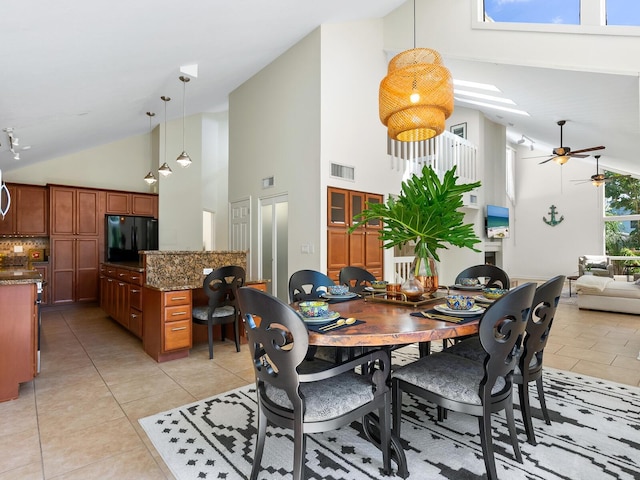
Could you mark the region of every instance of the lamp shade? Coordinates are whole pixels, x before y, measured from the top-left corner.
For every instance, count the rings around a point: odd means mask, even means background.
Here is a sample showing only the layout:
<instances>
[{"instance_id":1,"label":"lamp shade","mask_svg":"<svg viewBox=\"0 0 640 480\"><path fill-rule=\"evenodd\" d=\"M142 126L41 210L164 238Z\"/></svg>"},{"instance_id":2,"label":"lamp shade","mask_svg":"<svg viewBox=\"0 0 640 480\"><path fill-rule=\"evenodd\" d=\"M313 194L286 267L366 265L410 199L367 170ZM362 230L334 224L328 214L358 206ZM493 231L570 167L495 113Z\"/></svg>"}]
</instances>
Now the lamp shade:
<instances>
[{"instance_id":1,"label":"lamp shade","mask_svg":"<svg viewBox=\"0 0 640 480\"><path fill-rule=\"evenodd\" d=\"M452 77L449 71L442 63L441 55L434 50L426 48L415 48L396 55L389 63L387 76L380 82L379 97L379 113L381 121L388 129L388 136L395 140L409 142L425 140L441 134L445 127L445 120L452 114L454 105Z\"/></svg>"}]
</instances>

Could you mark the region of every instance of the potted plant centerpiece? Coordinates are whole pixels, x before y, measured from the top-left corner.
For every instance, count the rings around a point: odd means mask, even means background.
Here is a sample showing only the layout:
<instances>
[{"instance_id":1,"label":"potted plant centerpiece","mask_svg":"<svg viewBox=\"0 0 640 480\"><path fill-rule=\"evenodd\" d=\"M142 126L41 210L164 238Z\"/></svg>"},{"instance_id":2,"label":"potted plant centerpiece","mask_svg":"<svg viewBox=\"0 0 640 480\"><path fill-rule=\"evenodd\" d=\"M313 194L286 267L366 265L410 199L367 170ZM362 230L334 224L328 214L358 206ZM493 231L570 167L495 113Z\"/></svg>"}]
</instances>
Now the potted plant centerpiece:
<instances>
[{"instance_id":1,"label":"potted plant centerpiece","mask_svg":"<svg viewBox=\"0 0 640 480\"><path fill-rule=\"evenodd\" d=\"M397 197L389 197L386 203L367 203L367 208L355 217L357 222L348 230L352 232L361 225L373 219L380 219L383 223L379 236L385 248L401 247L411 241L415 242L415 257L412 267L412 274L421 285L426 293L434 293L439 286L435 261L439 261L438 249L447 248L447 244L462 247L466 247L479 252L473 245L480 242L474 231L473 224L464 224L464 213L458 210L463 204L463 194L479 187L482 183L457 184L456 166L447 171L441 181L431 166L424 165L420 175L414 175L402 183L401 192Z\"/></svg>"}]
</instances>

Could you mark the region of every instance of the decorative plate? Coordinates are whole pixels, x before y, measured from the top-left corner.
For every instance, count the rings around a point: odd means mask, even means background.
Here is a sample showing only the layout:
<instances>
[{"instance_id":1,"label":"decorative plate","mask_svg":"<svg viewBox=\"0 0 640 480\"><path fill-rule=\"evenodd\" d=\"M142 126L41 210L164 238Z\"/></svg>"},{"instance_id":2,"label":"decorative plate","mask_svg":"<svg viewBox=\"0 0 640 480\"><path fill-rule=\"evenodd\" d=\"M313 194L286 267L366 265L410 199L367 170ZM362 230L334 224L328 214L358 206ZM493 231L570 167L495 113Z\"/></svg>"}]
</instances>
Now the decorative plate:
<instances>
[{"instance_id":1,"label":"decorative plate","mask_svg":"<svg viewBox=\"0 0 640 480\"><path fill-rule=\"evenodd\" d=\"M357 294L353 292L348 292L347 294L341 295L333 295L329 293L325 293L321 295L323 298L328 299L346 299L353 298L357 296Z\"/></svg>"},{"instance_id":2,"label":"decorative plate","mask_svg":"<svg viewBox=\"0 0 640 480\"><path fill-rule=\"evenodd\" d=\"M490 299L482 295L477 295L473 297L476 301L484 303L492 303L496 300L492 299Z\"/></svg>"},{"instance_id":3,"label":"decorative plate","mask_svg":"<svg viewBox=\"0 0 640 480\"><path fill-rule=\"evenodd\" d=\"M485 288L483 285L467 286L459 284L454 284L454 289L462 290L477 291L483 290Z\"/></svg>"},{"instance_id":4,"label":"decorative plate","mask_svg":"<svg viewBox=\"0 0 640 480\"><path fill-rule=\"evenodd\" d=\"M327 316L321 317L305 317L300 311L298 313L305 323L312 324L319 324L324 323L338 319L341 315L337 312L329 312Z\"/></svg>"},{"instance_id":5,"label":"decorative plate","mask_svg":"<svg viewBox=\"0 0 640 480\"><path fill-rule=\"evenodd\" d=\"M454 316L466 317L467 316L473 316L481 314L485 311L485 308L476 305L468 310L456 310L448 308L446 305L435 305L434 308L439 312Z\"/></svg>"}]
</instances>

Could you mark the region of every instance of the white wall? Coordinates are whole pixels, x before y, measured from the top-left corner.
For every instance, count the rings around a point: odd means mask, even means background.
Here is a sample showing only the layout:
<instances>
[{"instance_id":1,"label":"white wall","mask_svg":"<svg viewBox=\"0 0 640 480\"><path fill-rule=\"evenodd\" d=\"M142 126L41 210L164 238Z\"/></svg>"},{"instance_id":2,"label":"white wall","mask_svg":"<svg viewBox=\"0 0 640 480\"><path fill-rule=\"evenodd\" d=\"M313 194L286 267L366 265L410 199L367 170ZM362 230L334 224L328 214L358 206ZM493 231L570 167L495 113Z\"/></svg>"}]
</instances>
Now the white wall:
<instances>
[{"instance_id":1,"label":"white wall","mask_svg":"<svg viewBox=\"0 0 640 480\"><path fill-rule=\"evenodd\" d=\"M321 269L319 243L321 214L319 209L320 187L320 29L317 29L230 94L229 102L229 202L251 198L252 235L250 251L252 270L247 276L258 279L258 205L261 198L287 194L289 199L289 212L288 267L290 272L306 268ZM314 253L302 254L300 246L303 242L315 244ZM262 178L274 176L275 186L262 190Z\"/></svg>"}]
</instances>

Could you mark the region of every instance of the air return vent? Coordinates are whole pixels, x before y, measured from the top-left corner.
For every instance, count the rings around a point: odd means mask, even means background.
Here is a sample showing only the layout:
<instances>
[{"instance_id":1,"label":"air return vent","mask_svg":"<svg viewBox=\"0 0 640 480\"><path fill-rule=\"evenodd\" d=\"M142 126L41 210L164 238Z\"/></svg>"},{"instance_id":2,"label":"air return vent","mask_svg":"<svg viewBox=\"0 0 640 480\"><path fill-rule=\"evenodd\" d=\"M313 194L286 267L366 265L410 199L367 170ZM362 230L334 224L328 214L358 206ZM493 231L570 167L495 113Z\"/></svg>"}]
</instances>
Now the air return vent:
<instances>
[{"instance_id":1,"label":"air return vent","mask_svg":"<svg viewBox=\"0 0 640 480\"><path fill-rule=\"evenodd\" d=\"M272 175L271 177L267 177L262 179L262 188L264 189L269 188L274 186L274 178Z\"/></svg>"},{"instance_id":2,"label":"air return vent","mask_svg":"<svg viewBox=\"0 0 640 480\"><path fill-rule=\"evenodd\" d=\"M343 179L351 180L355 180L355 168L338 164L331 163L331 176Z\"/></svg>"}]
</instances>

